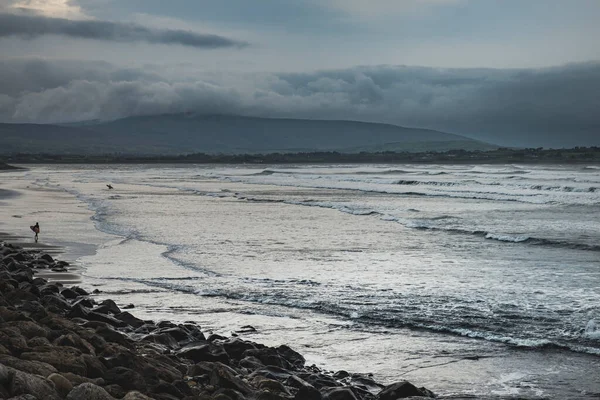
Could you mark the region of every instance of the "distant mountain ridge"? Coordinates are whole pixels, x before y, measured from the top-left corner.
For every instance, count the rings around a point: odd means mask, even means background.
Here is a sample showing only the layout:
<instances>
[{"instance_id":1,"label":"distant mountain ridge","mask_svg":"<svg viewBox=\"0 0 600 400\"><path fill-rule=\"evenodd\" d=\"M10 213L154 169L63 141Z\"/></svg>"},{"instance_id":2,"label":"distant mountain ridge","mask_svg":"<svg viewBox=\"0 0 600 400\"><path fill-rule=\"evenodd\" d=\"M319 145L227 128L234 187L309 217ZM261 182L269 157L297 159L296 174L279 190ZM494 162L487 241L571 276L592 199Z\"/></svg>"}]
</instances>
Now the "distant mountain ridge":
<instances>
[{"instance_id":1,"label":"distant mountain ridge","mask_svg":"<svg viewBox=\"0 0 600 400\"><path fill-rule=\"evenodd\" d=\"M427 129L409 128L387 124L337 120L280 119L222 115L201 115L188 113L130 117L109 122L99 121L88 121L80 123L56 125L24 124L0 124L0 153L104 154L109 153L134 154L186 154L195 153L224 154L329 151L353 153L364 151L442 151L454 149L477 150L493 149L499 147L457 135Z\"/></svg>"}]
</instances>

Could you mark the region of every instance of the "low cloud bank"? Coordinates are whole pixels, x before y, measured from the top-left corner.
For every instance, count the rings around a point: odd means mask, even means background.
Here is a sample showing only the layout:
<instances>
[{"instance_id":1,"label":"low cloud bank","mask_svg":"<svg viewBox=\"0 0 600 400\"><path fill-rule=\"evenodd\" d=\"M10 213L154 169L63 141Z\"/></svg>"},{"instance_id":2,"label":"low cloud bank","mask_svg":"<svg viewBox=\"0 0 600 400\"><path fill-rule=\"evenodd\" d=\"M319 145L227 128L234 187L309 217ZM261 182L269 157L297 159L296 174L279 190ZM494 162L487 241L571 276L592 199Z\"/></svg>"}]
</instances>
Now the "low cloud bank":
<instances>
[{"instance_id":1,"label":"low cloud bank","mask_svg":"<svg viewBox=\"0 0 600 400\"><path fill-rule=\"evenodd\" d=\"M108 64L77 61L49 61L37 59L0 60L0 121L53 123L92 119L114 119L128 116L183 112L241 114L254 116L360 120L436 129L460 134L505 145L552 146L600 145L600 97L596 94L600 83L600 63L576 64L544 69L446 69L394 66L361 67L299 74L267 73L241 74L219 72L215 74L185 66L131 68L125 69Z\"/></svg>"},{"instance_id":2,"label":"low cloud bank","mask_svg":"<svg viewBox=\"0 0 600 400\"><path fill-rule=\"evenodd\" d=\"M222 36L211 34L202 34L184 30L152 29L136 24L94 20L74 20L36 15L20 15L4 13L0 13L0 38L7 37L19 37L31 39L45 35L59 35L82 39L89 39L119 42L144 42L170 45L174 44L202 49L211 49L233 47L246 47L248 43L227 38Z\"/></svg>"}]
</instances>

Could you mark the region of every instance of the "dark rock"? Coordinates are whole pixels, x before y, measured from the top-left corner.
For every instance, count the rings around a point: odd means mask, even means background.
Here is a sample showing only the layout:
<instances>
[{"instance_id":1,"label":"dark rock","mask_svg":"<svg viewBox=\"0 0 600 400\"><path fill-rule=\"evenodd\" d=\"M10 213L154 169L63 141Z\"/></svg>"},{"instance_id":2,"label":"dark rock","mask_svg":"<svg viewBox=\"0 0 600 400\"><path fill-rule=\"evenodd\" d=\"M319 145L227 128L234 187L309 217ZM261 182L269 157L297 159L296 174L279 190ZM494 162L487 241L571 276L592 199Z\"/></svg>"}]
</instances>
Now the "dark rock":
<instances>
[{"instance_id":1,"label":"dark rock","mask_svg":"<svg viewBox=\"0 0 600 400\"><path fill-rule=\"evenodd\" d=\"M238 364L240 366L252 371L257 370L261 368L264 368L264 364L259 360L256 357L248 356L240 360Z\"/></svg>"},{"instance_id":2,"label":"dark rock","mask_svg":"<svg viewBox=\"0 0 600 400\"><path fill-rule=\"evenodd\" d=\"M94 308L93 311L104 314L109 314L107 313L116 314L122 313L120 309L113 300L108 299L101 302L98 307Z\"/></svg>"},{"instance_id":3,"label":"dark rock","mask_svg":"<svg viewBox=\"0 0 600 400\"><path fill-rule=\"evenodd\" d=\"M83 360L85 364L87 371L87 377L92 378L99 378L104 377L107 369L103 363L97 358L92 355L87 354L83 354Z\"/></svg>"},{"instance_id":4,"label":"dark rock","mask_svg":"<svg viewBox=\"0 0 600 400\"><path fill-rule=\"evenodd\" d=\"M433 397L429 391L426 392L416 387L408 381L400 381L387 386L377 395L377 400L395 400L403 398L412 397Z\"/></svg>"},{"instance_id":5,"label":"dark rock","mask_svg":"<svg viewBox=\"0 0 600 400\"><path fill-rule=\"evenodd\" d=\"M245 351L250 350L256 350L257 348L255 344L251 342L242 340L238 338L233 338L223 341L217 341L222 345L224 349L230 357L236 360L242 359Z\"/></svg>"},{"instance_id":6,"label":"dark rock","mask_svg":"<svg viewBox=\"0 0 600 400\"><path fill-rule=\"evenodd\" d=\"M28 352L21 353L21 358L25 360L38 361L44 362L53 366L60 372L71 372L79 375L86 376L87 370L81 351L71 347L37 347Z\"/></svg>"},{"instance_id":7,"label":"dark rock","mask_svg":"<svg viewBox=\"0 0 600 400\"><path fill-rule=\"evenodd\" d=\"M349 377L350 375L347 371L341 370L333 374L333 378L340 380Z\"/></svg>"},{"instance_id":8,"label":"dark rock","mask_svg":"<svg viewBox=\"0 0 600 400\"><path fill-rule=\"evenodd\" d=\"M16 273L12 273L12 279L13 279L20 283L22 282L26 282L31 283L33 279L33 271L29 269L30 270L22 270Z\"/></svg>"},{"instance_id":9,"label":"dark rock","mask_svg":"<svg viewBox=\"0 0 600 400\"><path fill-rule=\"evenodd\" d=\"M83 383L92 383L99 386L103 386L105 383L104 379L100 378L90 378L84 377L71 373L61 373L62 377L63 376L71 382L73 386L77 386Z\"/></svg>"},{"instance_id":10,"label":"dark rock","mask_svg":"<svg viewBox=\"0 0 600 400\"><path fill-rule=\"evenodd\" d=\"M67 288L64 288L60 293L64 298L72 300L72 299L76 299L79 295L76 292L71 289Z\"/></svg>"},{"instance_id":11,"label":"dark rock","mask_svg":"<svg viewBox=\"0 0 600 400\"><path fill-rule=\"evenodd\" d=\"M53 383L39 376L22 372L20 371L14 370L14 374L10 382L9 389L10 396L28 395L26 394L33 395L41 399L54 400L58 400L61 398L55 390Z\"/></svg>"},{"instance_id":12,"label":"dark rock","mask_svg":"<svg viewBox=\"0 0 600 400\"><path fill-rule=\"evenodd\" d=\"M89 294L87 291L78 286L75 286L71 287L71 291L72 290L78 294L80 296L88 296ZM65 262L64 262L62 262L66 264L67 265L69 264Z\"/></svg>"},{"instance_id":13,"label":"dark rock","mask_svg":"<svg viewBox=\"0 0 600 400\"><path fill-rule=\"evenodd\" d=\"M251 356L255 357L260 360L263 364L267 365L271 365L287 369L292 369L295 367L289 362L274 348L262 348L260 349L254 349L246 350L243 354L244 357Z\"/></svg>"},{"instance_id":14,"label":"dark rock","mask_svg":"<svg viewBox=\"0 0 600 400\"><path fill-rule=\"evenodd\" d=\"M228 355L225 351L222 346L218 346L213 343L207 342L198 342L185 346L176 353L181 357L190 359L197 363L201 361L220 361L228 365L230 359Z\"/></svg>"},{"instance_id":15,"label":"dark rock","mask_svg":"<svg viewBox=\"0 0 600 400\"><path fill-rule=\"evenodd\" d=\"M128 338L126 336L109 325L104 324L97 327L96 330L96 334L100 336L108 342L116 343L125 346L129 346L132 341Z\"/></svg>"},{"instance_id":16,"label":"dark rock","mask_svg":"<svg viewBox=\"0 0 600 400\"><path fill-rule=\"evenodd\" d=\"M16 253L15 253L11 256L13 260L20 262L24 262L28 260L28 259L22 252L18 252Z\"/></svg>"},{"instance_id":17,"label":"dark rock","mask_svg":"<svg viewBox=\"0 0 600 400\"><path fill-rule=\"evenodd\" d=\"M72 303L72 306L79 305L80 305L87 308L93 308L95 305L95 303L93 299L84 297L80 297Z\"/></svg>"},{"instance_id":18,"label":"dark rock","mask_svg":"<svg viewBox=\"0 0 600 400\"><path fill-rule=\"evenodd\" d=\"M252 388L248 384L238 377L236 371L229 367L221 363L216 363L215 367L211 374L210 380L210 384L216 387L233 389L245 395L252 393Z\"/></svg>"},{"instance_id":19,"label":"dark rock","mask_svg":"<svg viewBox=\"0 0 600 400\"><path fill-rule=\"evenodd\" d=\"M184 396L183 394L178 388L171 384L169 384L165 382L160 382L159 384L152 386L150 391L153 393L167 394L175 397L179 399L183 397Z\"/></svg>"},{"instance_id":20,"label":"dark rock","mask_svg":"<svg viewBox=\"0 0 600 400\"><path fill-rule=\"evenodd\" d=\"M169 321L161 321L157 323L157 327L160 328L173 328L177 327L177 325Z\"/></svg>"},{"instance_id":21,"label":"dark rock","mask_svg":"<svg viewBox=\"0 0 600 400\"><path fill-rule=\"evenodd\" d=\"M68 400L116 400L101 387L91 383L84 383L80 385L73 388L66 398Z\"/></svg>"},{"instance_id":22,"label":"dark rock","mask_svg":"<svg viewBox=\"0 0 600 400\"><path fill-rule=\"evenodd\" d=\"M43 362L23 360L9 355L0 355L0 363L12 368L28 373L43 376L41 377L46 377L53 373L58 372L56 368L49 364Z\"/></svg>"},{"instance_id":23,"label":"dark rock","mask_svg":"<svg viewBox=\"0 0 600 400\"><path fill-rule=\"evenodd\" d=\"M102 387L112 396L118 399L122 398L126 395L127 391L119 385L115 384L110 384Z\"/></svg>"},{"instance_id":24,"label":"dark rock","mask_svg":"<svg viewBox=\"0 0 600 400\"><path fill-rule=\"evenodd\" d=\"M224 341L228 339L227 337L221 335L215 334L210 334L208 338L206 340L210 342L212 342L216 340L220 340Z\"/></svg>"},{"instance_id":25,"label":"dark rock","mask_svg":"<svg viewBox=\"0 0 600 400\"><path fill-rule=\"evenodd\" d=\"M5 328L0 328L0 342L14 355L19 355L24 351L28 350L28 346L26 340L20 333L17 329L7 327Z\"/></svg>"},{"instance_id":26,"label":"dark rock","mask_svg":"<svg viewBox=\"0 0 600 400\"><path fill-rule=\"evenodd\" d=\"M44 260L50 263L54 263L54 259L48 254L44 254L39 257L39 258Z\"/></svg>"},{"instance_id":27,"label":"dark rock","mask_svg":"<svg viewBox=\"0 0 600 400\"><path fill-rule=\"evenodd\" d=\"M10 297L9 299L12 304L16 305L26 301L37 301L39 298L35 294L30 292L26 290L19 289L15 289L10 293Z\"/></svg>"},{"instance_id":28,"label":"dark rock","mask_svg":"<svg viewBox=\"0 0 600 400\"><path fill-rule=\"evenodd\" d=\"M34 337L34 338L27 340L27 346L31 348L41 346L50 346L51 344L47 338L43 337Z\"/></svg>"},{"instance_id":29,"label":"dark rock","mask_svg":"<svg viewBox=\"0 0 600 400\"><path fill-rule=\"evenodd\" d=\"M73 385L68 379L61 375L56 373L53 373L47 377L48 380L53 382L56 392L62 397L66 397L71 390L73 389Z\"/></svg>"},{"instance_id":30,"label":"dark rock","mask_svg":"<svg viewBox=\"0 0 600 400\"><path fill-rule=\"evenodd\" d=\"M117 367L111 369L107 371L104 378L108 384L116 384L127 390L144 390L146 387L146 383L143 377L139 373L128 368L122 367Z\"/></svg>"},{"instance_id":31,"label":"dark rock","mask_svg":"<svg viewBox=\"0 0 600 400\"><path fill-rule=\"evenodd\" d=\"M115 318L135 328L138 328L144 325L146 323L142 320L137 318L130 313L128 312L122 312L114 315Z\"/></svg>"},{"instance_id":32,"label":"dark rock","mask_svg":"<svg viewBox=\"0 0 600 400\"><path fill-rule=\"evenodd\" d=\"M19 331L25 338L42 337L47 337L49 333L48 329L34 322L30 321L11 321L3 324L3 327L11 327L19 330Z\"/></svg>"},{"instance_id":33,"label":"dark rock","mask_svg":"<svg viewBox=\"0 0 600 400\"><path fill-rule=\"evenodd\" d=\"M178 342L184 341L190 339L190 332L182 327L179 327L175 326L177 327L161 328L152 333L160 334L158 333L163 333L167 334L171 336Z\"/></svg>"},{"instance_id":34,"label":"dark rock","mask_svg":"<svg viewBox=\"0 0 600 400\"><path fill-rule=\"evenodd\" d=\"M158 334L154 332L150 334L143 337L142 340L162 345L168 348L173 349L179 348L178 342L170 335L166 333L158 333Z\"/></svg>"},{"instance_id":35,"label":"dark rock","mask_svg":"<svg viewBox=\"0 0 600 400\"><path fill-rule=\"evenodd\" d=\"M246 326L242 326L240 329L235 331L237 333L252 333L258 331L253 326L247 325Z\"/></svg>"},{"instance_id":36,"label":"dark rock","mask_svg":"<svg viewBox=\"0 0 600 400\"><path fill-rule=\"evenodd\" d=\"M46 317L47 317L48 313L44 307L37 301L28 301L26 302L22 302L19 308L24 313L34 320L39 321Z\"/></svg>"},{"instance_id":37,"label":"dark rock","mask_svg":"<svg viewBox=\"0 0 600 400\"><path fill-rule=\"evenodd\" d=\"M274 366L267 366L262 368L255 371L248 376L251 378L258 376L262 376L267 378L276 380L283 381L287 379L291 376L293 376L292 372L283 368L278 367Z\"/></svg>"},{"instance_id":38,"label":"dark rock","mask_svg":"<svg viewBox=\"0 0 600 400\"><path fill-rule=\"evenodd\" d=\"M125 323L109 315L96 312L88 309L84 307L80 304L76 304L78 305L73 306L70 313L68 314L69 318L74 318L76 317L86 319L90 321L103 322L107 324L111 325L115 327L123 327L127 325Z\"/></svg>"},{"instance_id":39,"label":"dark rock","mask_svg":"<svg viewBox=\"0 0 600 400\"><path fill-rule=\"evenodd\" d=\"M48 311L57 313L62 314L71 310L71 306L67 301L55 294L45 295L40 299L41 304L45 306Z\"/></svg>"},{"instance_id":40,"label":"dark rock","mask_svg":"<svg viewBox=\"0 0 600 400\"><path fill-rule=\"evenodd\" d=\"M59 294L60 290L58 286L54 284L46 284L39 288L42 296L54 294Z\"/></svg>"},{"instance_id":41,"label":"dark rock","mask_svg":"<svg viewBox=\"0 0 600 400\"><path fill-rule=\"evenodd\" d=\"M316 388L300 378L294 375L291 375L286 382L287 385L298 389L294 398L296 400L322 400L322 396L320 392Z\"/></svg>"},{"instance_id":42,"label":"dark rock","mask_svg":"<svg viewBox=\"0 0 600 400\"><path fill-rule=\"evenodd\" d=\"M255 395L256 400L291 400L294 398L293 397L285 395L278 393L274 393L270 391L266 391L262 390L258 391Z\"/></svg>"},{"instance_id":43,"label":"dark rock","mask_svg":"<svg viewBox=\"0 0 600 400\"><path fill-rule=\"evenodd\" d=\"M290 396L290 392L287 389L283 384L276 380L271 379L262 377L256 377L253 381L255 387L264 391L269 391L269 392L284 396Z\"/></svg>"},{"instance_id":44,"label":"dark rock","mask_svg":"<svg viewBox=\"0 0 600 400\"><path fill-rule=\"evenodd\" d=\"M187 371L187 375L191 376L210 375L212 372L216 367L216 363L212 362L199 362L189 367Z\"/></svg>"},{"instance_id":45,"label":"dark rock","mask_svg":"<svg viewBox=\"0 0 600 400\"><path fill-rule=\"evenodd\" d=\"M32 280L32 284L33 284L39 287L43 286L47 284L47 280L43 278L37 277Z\"/></svg>"},{"instance_id":46,"label":"dark rock","mask_svg":"<svg viewBox=\"0 0 600 400\"><path fill-rule=\"evenodd\" d=\"M295 368L300 369L304 367L305 363L305 358L299 353L295 351L286 345L282 345L277 348L277 352Z\"/></svg>"},{"instance_id":47,"label":"dark rock","mask_svg":"<svg viewBox=\"0 0 600 400\"><path fill-rule=\"evenodd\" d=\"M121 399L124 400L151 400L153 399L139 392L135 391L132 391L128 393Z\"/></svg>"},{"instance_id":48,"label":"dark rock","mask_svg":"<svg viewBox=\"0 0 600 400\"><path fill-rule=\"evenodd\" d=\"M341 388L334 388L327 390L324 399L327 400L358 400L353 391L346 387Z\"/></svg>"},{"instance_id":49,"label":"dark rock","mask_svg":"<svg viewBox=\"0 0 600 400\"><path fill-rule=\"evenodd\" d=\"M73 347L81 351L82 353L87 354L95 355L95 349L90 343L83 339L75 333L68 333L70 334L63 335L55 339L52 343L56 346L68 346Z\"/></svg>"},{"instance_id":50,"label":"dark rock","mask_svg":"<svg viewBox=\"0 0 600 400\"><path fill-rule=\"evenodd\" d=\"M329 388L342 386L340 383L330 376L322 374L311 374L303 377L305 380L316 388L320 390L324 388Z\"/></svg>"},{"instance_id":51,"label":"dark rock","mask_svg":"<svg viewBox=\"0 0 600 400\"><path fill-rule=\"evenodd\" d=\"M14 308L9 308L5 306L0 306L0 318L1 318L5 321L12 321L29 320L29 318L22 313L18 311L14 310Z\"/></svg>"}]
</instances>

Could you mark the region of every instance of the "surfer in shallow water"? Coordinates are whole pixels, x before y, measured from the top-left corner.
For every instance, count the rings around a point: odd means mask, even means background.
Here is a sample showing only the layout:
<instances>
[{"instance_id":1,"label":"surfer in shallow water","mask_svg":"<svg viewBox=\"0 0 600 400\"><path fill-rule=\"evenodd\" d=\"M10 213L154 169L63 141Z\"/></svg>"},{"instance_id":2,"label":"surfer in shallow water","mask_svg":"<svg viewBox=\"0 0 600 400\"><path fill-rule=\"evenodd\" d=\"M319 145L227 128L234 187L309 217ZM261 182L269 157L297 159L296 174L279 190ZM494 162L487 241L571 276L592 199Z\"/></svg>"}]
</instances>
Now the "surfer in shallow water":
<instances>
[{"instance_id":1,"label":"surfer in shallow water","mask_svg":"<svg viewBox=\"0 0 600 400\"><path fill-rule=\"evenodd\" d=\"M35 233L34 239L37 244L38 240L38 235L40 231L40 227L38 222L35 222L37 223L33 226L30 226L31 230Z\"/></svg>"}]
</instances>

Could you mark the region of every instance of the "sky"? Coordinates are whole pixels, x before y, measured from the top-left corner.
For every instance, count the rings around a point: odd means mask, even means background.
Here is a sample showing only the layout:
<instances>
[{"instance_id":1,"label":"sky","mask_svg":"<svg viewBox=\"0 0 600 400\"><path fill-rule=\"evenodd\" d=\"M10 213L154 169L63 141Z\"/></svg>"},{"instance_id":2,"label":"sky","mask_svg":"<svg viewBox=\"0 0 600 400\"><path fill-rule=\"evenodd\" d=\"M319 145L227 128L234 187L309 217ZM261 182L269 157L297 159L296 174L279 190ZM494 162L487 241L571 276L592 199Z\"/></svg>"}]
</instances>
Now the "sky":
<instances>
[{"instance_id":1,"label":"sky","mask_svg":"<svg viewBox=\"0 0 600 400\"><path fill-rule=\"evenodd\" d=\"M185 112L236 114L279 118L348 119L441 130L504 145L558 147L600 144L600 23L600 0L147 0L0 0L0 122L59 123L96 119L107 120L130 116Z\"/></svg>"}]
</instances>

